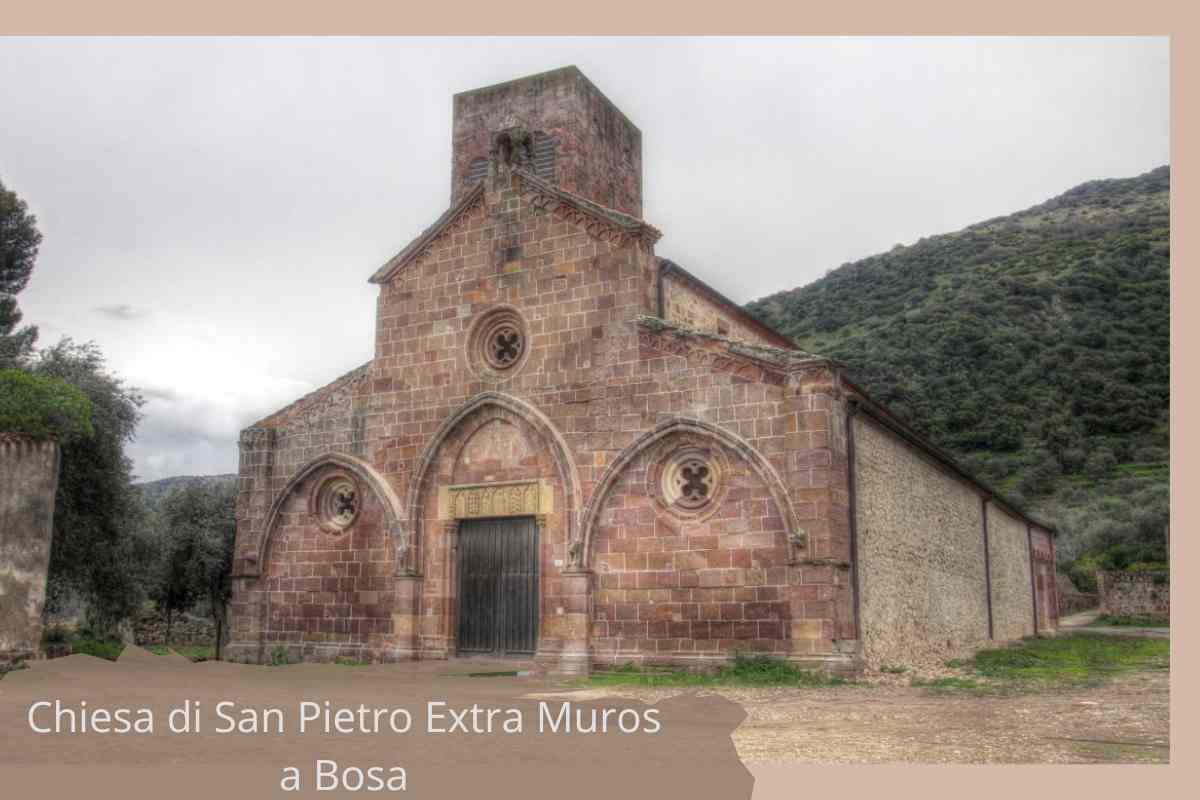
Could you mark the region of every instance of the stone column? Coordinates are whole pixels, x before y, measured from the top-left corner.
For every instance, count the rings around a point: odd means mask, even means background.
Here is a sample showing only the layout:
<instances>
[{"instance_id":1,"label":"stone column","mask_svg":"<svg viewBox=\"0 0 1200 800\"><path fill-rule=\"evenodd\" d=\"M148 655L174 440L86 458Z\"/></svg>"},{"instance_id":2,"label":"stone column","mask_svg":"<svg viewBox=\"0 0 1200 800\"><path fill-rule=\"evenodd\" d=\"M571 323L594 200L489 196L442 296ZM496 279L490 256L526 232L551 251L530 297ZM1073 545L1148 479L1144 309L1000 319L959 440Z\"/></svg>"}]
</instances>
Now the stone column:
<instances>
[{"instance_id":1,"label":"stone column","mask_svg":"<svg viewBox=\"0 0 1200 800\"><path fill-rule=\"evenodd\" d=\"M36 657L40 654L42 627L41 617L45 599L56 494L60 462L60 449L54 440L37 439L20 434L0 433L0 582L0 664Z\"/></svg>"},{"instance_id":2,"label":"stone column","mask_svg":"<svg viewBox=\"0 0 1200 800\"><path fill-rule=\"evenodd\" d=\"M566 676L585 676L590 674L591 661L590 642L592 615L592 572L584 566L583 542L576 540L568 546L567 566L561 577L563 603L562 616L556 616L556 627L562 643L556 666L551 667L551 673ZM545 540L547 521L546 515L539 515L536 519L539 529L539 541Z\"/></svg>"},{"instance_id":3,"label":"stone column","mask_svg":"<svg viewBox=\"0 0 1200 800\"><path fill-rule=\"evenodd\" d=\"M420 642L420 615L422 584L422 576L413 572L407 572L395 576L395 604L392 616L394 641L393 654L396 660L415 660L419 658Z\"/></svg>"},{"instance_id":4,"label":"stone column","mask_svg":"<svg viewBox=\"0 0 1200 800\"><path fill-rule=\"evenodd\" d=\"M414 555L411 541L405 533L401 521L395 520L389 523L389 539L395 544L394 600L392 616L393 628L392 657L396 660L414 660L419 658L421 597L423 583L421 574L412 565Z\"/></svg>"}]
</instances>

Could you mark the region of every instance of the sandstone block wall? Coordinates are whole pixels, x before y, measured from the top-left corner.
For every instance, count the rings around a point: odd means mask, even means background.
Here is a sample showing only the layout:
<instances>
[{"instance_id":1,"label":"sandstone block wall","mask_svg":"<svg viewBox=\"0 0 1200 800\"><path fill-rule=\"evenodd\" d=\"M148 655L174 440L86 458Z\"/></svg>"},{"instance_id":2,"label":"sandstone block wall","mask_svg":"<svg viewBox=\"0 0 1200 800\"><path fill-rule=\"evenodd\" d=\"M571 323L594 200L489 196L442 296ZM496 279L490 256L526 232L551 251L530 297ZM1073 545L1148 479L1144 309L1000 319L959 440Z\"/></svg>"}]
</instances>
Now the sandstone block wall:
<instances>
[{"instance_id":1,"label":"sandstone block wall","mask_svg":"<svg viewBox=\"0 0 1200 800\"><path fill-rule=\"evenodd\" d=\"M332 470L316 470L287 497L269 547L268 559L260 587L266 607L263 642L268 658L277 646L288 650L292 659L331 660L338 656L383 661L393 660L394 552L387 539L380 500L368 492L364 498L356 524L347 532L331 533L311 524L308 506L310 493Z\"/></svg>"},{"instance_id":2,"label":"sandstone block wall","mask_svg":"<svg viewBox=\"0 0 1200 800\"><path fill-rule=\"evenodd\" d=\"M1031 556L1033 560L1034 586L1034 600L1037 610L1037 619L1036 632L1041 633L1050 632L1057 628L1060 615L1059 585L1057 580L1056 563L1056 547L1054 538L1049 531L1029 525L1029 541Z\"/></svg>"},{"instance_id":3,"label":"sandstone block wall","mask_svg":"<svg viewBox=\"0 0 1200 800\"><path fill-rule=\"evenodd\" d=\"M457 200L470 185L468 178L488 157L496 133L518 125L554 140L553 184L608 207L640 218L642 214L642 173L641 132L574 66L557 70L459 94L454 97L452 173L453 199Z\"/></svg>"},{"instance_id":4,"label":"sandstone block wall","mask_svg":"<svg viewBox=\"0 0 1200 800\"><path fill-rule=\"evenodd\" d=\"M789 655L791 647L791 604L788 592L789 554L784 519L765 484L736 452L723 452L727 465L722 480L728 486L713 514L703 519L683 520L656 506L652 493L654 449L648 449L631 464L606 499L593 547L596 578L594 638L597 660L610 662L672 660L725 654L738 648ZM668 449L673 444L670 437L661 444Z\"/></svg>"},{"instance_id":5,"label":"sandstone block wall","mask_svg":"<svg viewBox=\"0 0 1200 800\"><path fill-rule=\"evenodd\" d=\"M51 543L60 454L57 443L15 434L0 433L0 662L35 656L40 650L42 627L41 617L44 604Z\"/></svg>"},{"instance_id":6,"label":"sandstone block wall","mask_svg":"<svg viewBox=\"0 0 1200 800\"><path fill-rule=\"evenodd\" d=\"M786 341L780 336L768 334L740 313L740 309L713 297L685 277L668 270L662 279L664 316L667 321L698 330L753 344L780 348Z\"/></svg>"}]
</instances>

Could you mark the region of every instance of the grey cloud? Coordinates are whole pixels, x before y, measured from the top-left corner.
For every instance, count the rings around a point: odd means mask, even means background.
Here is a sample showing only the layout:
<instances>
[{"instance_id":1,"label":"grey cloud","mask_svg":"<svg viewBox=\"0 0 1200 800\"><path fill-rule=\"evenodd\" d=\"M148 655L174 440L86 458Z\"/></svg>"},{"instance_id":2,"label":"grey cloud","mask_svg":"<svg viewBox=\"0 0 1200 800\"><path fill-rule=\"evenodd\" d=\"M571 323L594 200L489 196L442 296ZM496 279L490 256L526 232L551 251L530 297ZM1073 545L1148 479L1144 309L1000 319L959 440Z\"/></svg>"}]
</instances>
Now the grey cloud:
<instances>
[{"instance_id":1,"label":"grey cloud","mask_svg":"<svg viewBox=\"0 0 1200 800\"><path fill-rule=\"evenodd\" d=\"M145 317L149 312L145 309L137 308L128 304L113 304L115 305L97 306L93 310L111 318L123 321L129 321Z\"/></svg>"}]
</instances>

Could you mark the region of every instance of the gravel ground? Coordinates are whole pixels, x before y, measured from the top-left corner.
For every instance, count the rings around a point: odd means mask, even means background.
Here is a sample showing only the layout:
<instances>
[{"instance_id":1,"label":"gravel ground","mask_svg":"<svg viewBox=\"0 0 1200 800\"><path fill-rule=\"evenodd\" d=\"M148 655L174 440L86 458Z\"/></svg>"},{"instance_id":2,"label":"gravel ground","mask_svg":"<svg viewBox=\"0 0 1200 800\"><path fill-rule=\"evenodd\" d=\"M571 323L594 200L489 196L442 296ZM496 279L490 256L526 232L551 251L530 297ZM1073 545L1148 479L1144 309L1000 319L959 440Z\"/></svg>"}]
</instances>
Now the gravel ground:
<instances>
[{"instance_id":1,"label":"gravel ground","mask_svg":"<svg viewBox=\"0 0 1200 800\"><path fill-rule=\"evenodd\" d=\"M1167 763L1169 759L1169 673L1163 670L1128 673L1098 687L1004 695L971 693L960 690L941 692L909 686L907 676L875 675L862 684L823 688L711 689L741 704L750 716L732 735L740 756L746 764L765 763ZM681 690L622 687L585 692L590 697L617 695L654 703Z\"/></svg>"}]
</instances>

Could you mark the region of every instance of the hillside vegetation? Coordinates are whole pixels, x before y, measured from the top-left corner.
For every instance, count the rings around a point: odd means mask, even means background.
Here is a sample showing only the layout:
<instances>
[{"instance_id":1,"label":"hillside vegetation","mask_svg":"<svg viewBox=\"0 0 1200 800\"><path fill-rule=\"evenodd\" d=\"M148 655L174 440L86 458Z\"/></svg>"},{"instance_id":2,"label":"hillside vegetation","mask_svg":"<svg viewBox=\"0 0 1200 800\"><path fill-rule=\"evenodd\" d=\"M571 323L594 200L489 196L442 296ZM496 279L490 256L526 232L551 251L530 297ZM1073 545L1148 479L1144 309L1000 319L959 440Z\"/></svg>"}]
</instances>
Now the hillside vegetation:
<instances>
[{"instance_id":1,"label":"hillside vegetation","mask_svg":"<svg viewBox=\"0 0 1200 800\"><path fill-rule=\"evenodd\" d=\"M232 473L202 476L174 476L151 481L133 484L140 492L147 507L151 510L157 510L162 504L164 500L177 490L195 486L206 488L220 489L236 487L237 475Z\"/></svg>"},{"instance_id":2,"label":"hillside vegetation","mask_svg":"<svg viewBox=\"0 0 1200 800\"><path fill-rule=\"evenodd\" d=\"M795 339L802 348L844 361L853 380L983 479L1060 528L1060 556L1118 568L1166 561L1169 437L1169 168L1164 166L1136 178L1088 182L1037 206L842 266L811 284L752 302L748 310Z\"/></svg>"}]
</instances>

